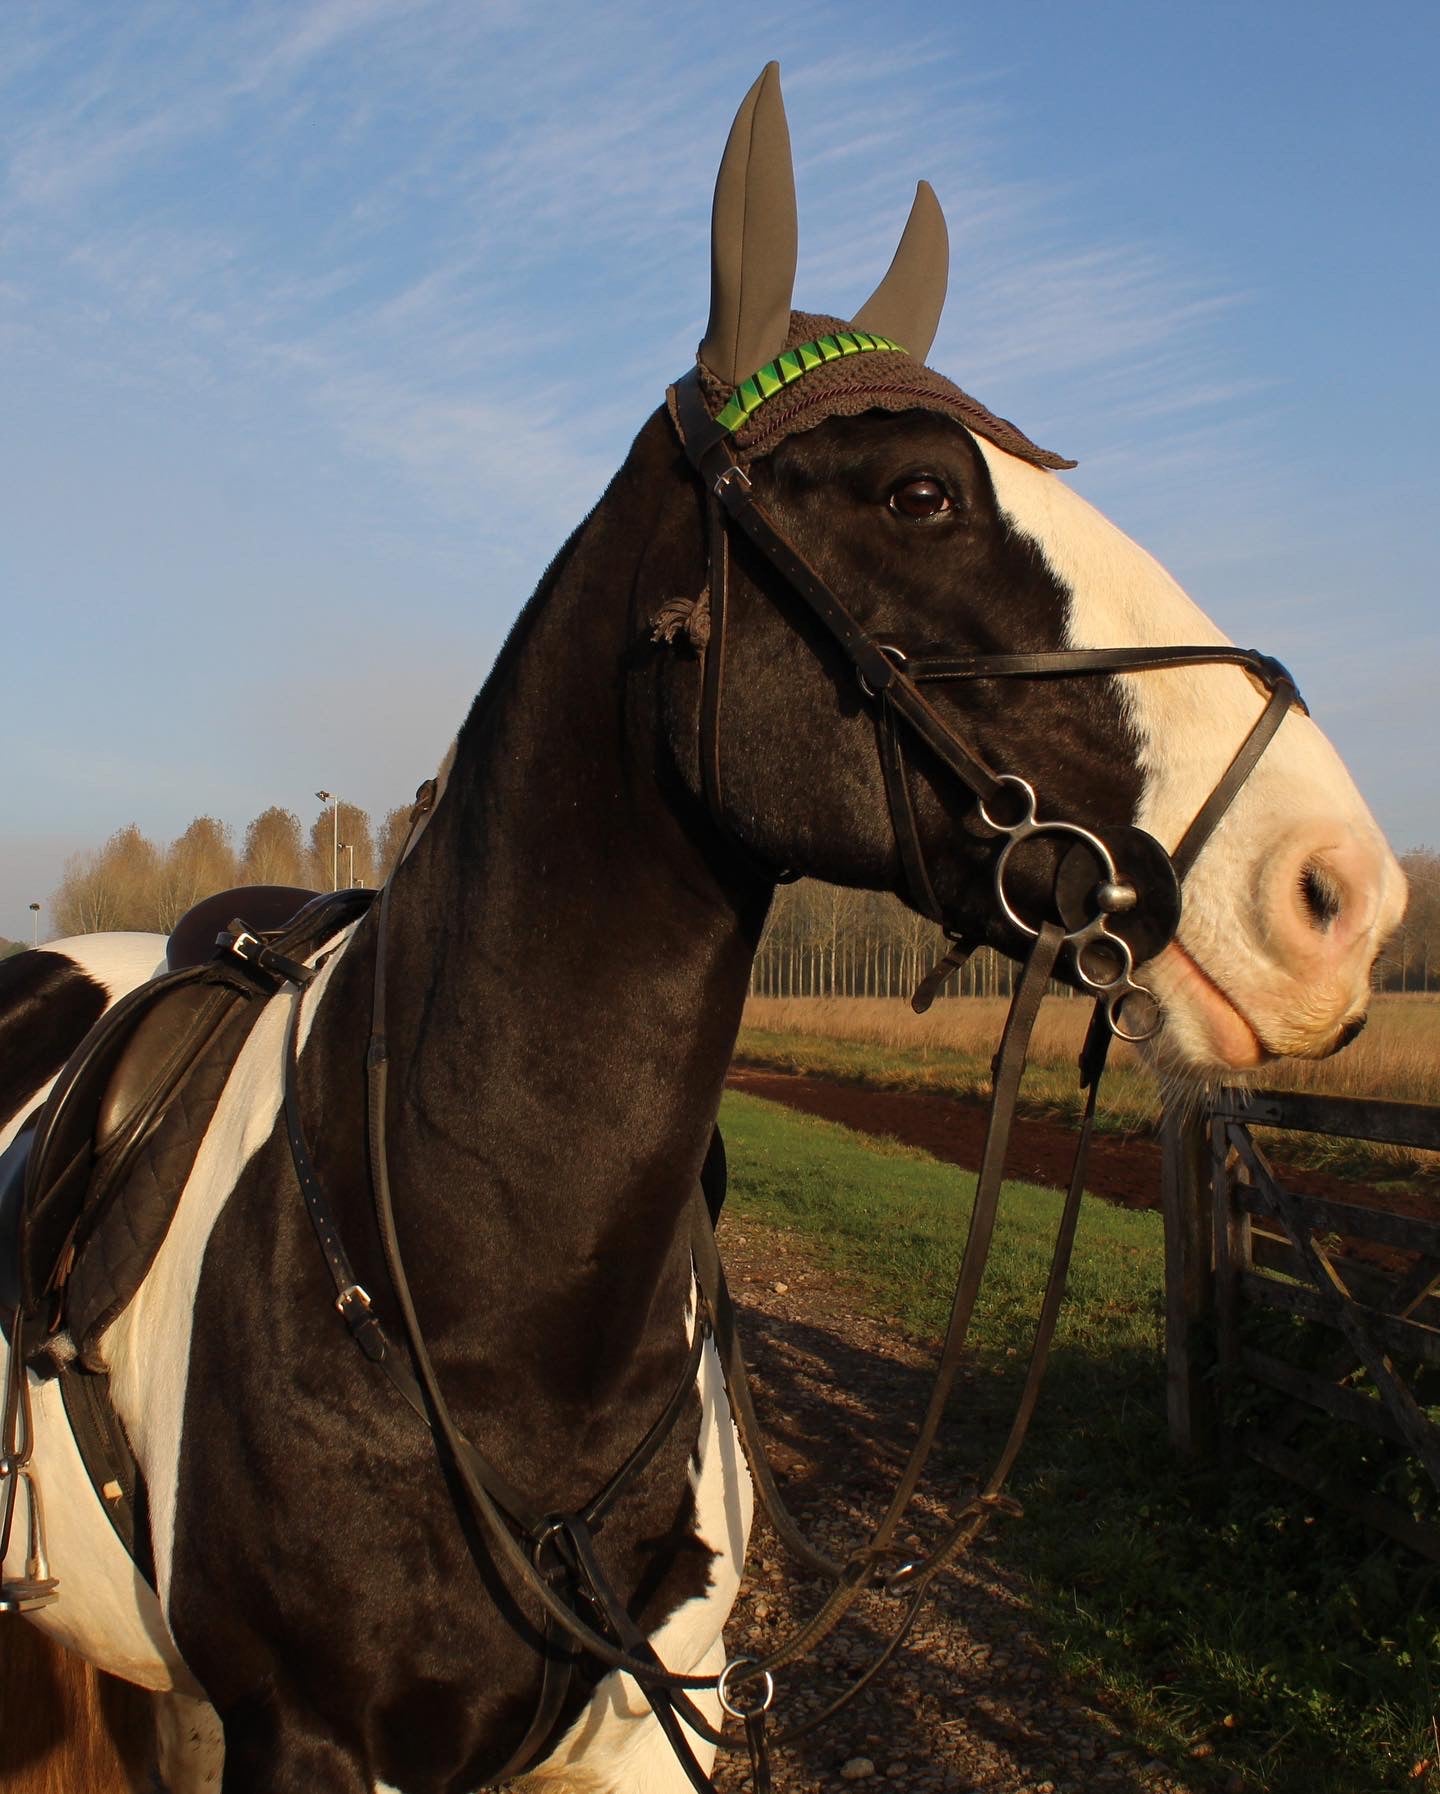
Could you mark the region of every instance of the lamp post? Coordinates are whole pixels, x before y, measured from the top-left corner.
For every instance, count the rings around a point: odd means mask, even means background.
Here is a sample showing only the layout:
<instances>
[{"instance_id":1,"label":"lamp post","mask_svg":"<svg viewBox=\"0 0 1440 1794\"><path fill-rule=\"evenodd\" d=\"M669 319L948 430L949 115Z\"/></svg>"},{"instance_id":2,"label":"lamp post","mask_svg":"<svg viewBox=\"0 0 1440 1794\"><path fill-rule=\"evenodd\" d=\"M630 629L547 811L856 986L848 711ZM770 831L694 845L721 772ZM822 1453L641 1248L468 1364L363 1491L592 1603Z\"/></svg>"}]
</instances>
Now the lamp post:
<instances>
[{"instance_id":1,"label":"lamp post","mask_svg":"<svg viewBox=\"0 0 1440 1794\"><path fill-rule=\"evenodd\" d=\"M338 890L338 859L339 849L338 826L338 807L340 799L337 795L323 789L316 791L315 795L324 803L332 805L333 825L332 854L332 890Z\"/></svg>"},{"instance_id":2,"label":"lamp post","mask_svg":"<svg viewBox=\"0 0 1440 1794\"><path fill-rule=\"evenodd\" d=\"M33 916L33 945L38 949L38 933L41 905L37 902L30 902L29 908Z\"/></svg>"},{"instance_id":3,"label":"lamp post","mask_svg":"<svg viewBox=\"0 0 1440 1794\"><path fill-rule=\"evenodd\" d=\"M341 844L348 857L347 874L347 886L353 887L355 883L354 874L354 855L355 849L353 843L345 843Z\"/></svg>"}]
</instances>

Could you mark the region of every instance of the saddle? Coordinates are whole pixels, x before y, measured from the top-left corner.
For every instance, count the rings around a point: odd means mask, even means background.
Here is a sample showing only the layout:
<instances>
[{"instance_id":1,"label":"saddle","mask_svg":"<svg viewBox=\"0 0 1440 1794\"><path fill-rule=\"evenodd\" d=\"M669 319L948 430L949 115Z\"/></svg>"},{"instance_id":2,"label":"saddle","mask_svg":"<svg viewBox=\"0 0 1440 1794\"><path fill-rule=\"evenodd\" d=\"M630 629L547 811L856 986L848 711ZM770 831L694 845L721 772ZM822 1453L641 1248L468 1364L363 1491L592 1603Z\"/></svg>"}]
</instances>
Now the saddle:
<instances>
[{"instance_id":1,"label":"saddle","mask_svg":"<svg viewBox=\"0 0 1440 1794\"><path fill-rule=\"evenodd\" d=\"M127 995L102 1016L69 1059L44 1104L7 1149L0 1172L0 1265L14 1240L17 1275L0 1288L0 1324L11 1340L0 1441L0 1559L8 1550L23 1488L29 1529L24 1573L0 1583L0 1614L33 1612L59 1598L46 1556L41 1505L30 1466L33 1438L27 1370L56 1376L75 1442L102 1507L140 1573L154 1585L143 1483L110 1396L99 1340L138 1290L169 1228L199 1147L241 1047L268 1000L287 979L303 984L314 974L303 962L368 909L375 892L354 888L324 896L289 887L249 887L212 895L186 913L168 940L165 972Z\"/></svg>"},{"instance_id":2,"label":"saddle","mask_svg":"<svg viewBox=\"0 0 1440 1794\"><path fill-rule=\"evenodd\" d=\"M287 887L248 887L207 897L180 920L167 945L167 971L124 997L102 1016L68 1061L38 1117L31 1136L18 1221L19 1302L36 1369L75 1353L86 1370L102 1371L99 1339L136 1292L164 1238L200 1143L239 1051L270 995L329 939L364 913L375 893L354 888L322 896Z\"/></svg>"}]
</instances>

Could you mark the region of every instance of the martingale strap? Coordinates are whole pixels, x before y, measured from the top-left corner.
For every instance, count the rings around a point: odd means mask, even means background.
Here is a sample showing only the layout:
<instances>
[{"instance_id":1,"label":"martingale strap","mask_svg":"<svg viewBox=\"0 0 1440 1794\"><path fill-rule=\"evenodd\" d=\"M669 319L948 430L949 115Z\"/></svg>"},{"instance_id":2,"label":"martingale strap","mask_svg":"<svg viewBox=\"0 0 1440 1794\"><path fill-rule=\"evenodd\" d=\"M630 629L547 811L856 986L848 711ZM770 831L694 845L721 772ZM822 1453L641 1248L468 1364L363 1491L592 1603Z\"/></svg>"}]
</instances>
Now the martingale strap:
<instances>
[{"instance_id":1,"label":"martingale strap","mask_svg":"<svg viewBox=\"0 0 1440 1794\"><path fill-rule=\"evenodd\" d=\"M969 1230L935 1382L917 1440L886 1512L869 1540L838 1561L812 1545L786 1509L767 1459L740 1348L736 1320L702 1193L694 1196L690 1241L702 1309L679 1385L625 1464L583 1511L572 1515L545 1515L516 1492L458 1428L440 1389L414 1309L394 1230L382 1120L377 1132L376 1209L413 1372L397 1354L355 1274L315 1171L299 1112L295 1016L287 1042L285 1105L287 1128L306 1205L337 1291L336 1304L358 1345L432 1429L491 1548L543 1610L547 1622L546 1669L536 1715L519 1748L492 1782L505 1781L536 1760L554 1728L576 1660L564 1641L636 1679L697 1794L716 1794L689 1745L689 1733L727 1750L741 1748L708 1721L691 1694L719 1687L724 1710L742 1721L757 1794L769 1788L769 1749L797 1740L847 1706L890 1661L913 1625L934 1580L978 1535L995 1512L1014 1510L1001 1490L1033 1412L1063 1290L1081 1189L1104 1039L1087 1072L1091 1093L1025 1386L1005 1450L982 1491L958 1504L949 1528L927 1556L887 1567L898 1554L894 1541L930 1457L965 1348L995 1225L1008 1145L1031 1031L1064 937L1057 925L1043 926L1018 985L997 1058L995 1092ZM675 1674L661 1663L601 1567L591 1540L592 1530L673 1429L693 1389L705 1340L714 1334L732 1407L763 1508L787 1550L832 1588L817 1612L762 1660L733 1659L719 1677ZM839 1625L862 1593L881 1591L904 1601L900 1622L873 1661L819 1713L772 1736L765 1729L777 1670L812 1652ZM383 1033L387 886L380 899L371 1076L389 1059ZM604 1630L581 1618L574 1603L582 1592Z\"/></svg>"}]
</instances>

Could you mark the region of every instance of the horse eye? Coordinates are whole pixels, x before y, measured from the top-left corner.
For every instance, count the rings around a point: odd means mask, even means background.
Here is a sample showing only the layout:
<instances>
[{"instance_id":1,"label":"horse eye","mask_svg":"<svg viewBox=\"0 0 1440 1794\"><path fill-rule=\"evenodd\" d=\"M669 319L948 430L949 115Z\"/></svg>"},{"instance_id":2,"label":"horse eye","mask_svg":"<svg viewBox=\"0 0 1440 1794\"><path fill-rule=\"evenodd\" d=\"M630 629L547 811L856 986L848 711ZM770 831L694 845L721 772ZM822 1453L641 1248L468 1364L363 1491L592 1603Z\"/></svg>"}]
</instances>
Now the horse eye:
<instances>
[{"instance_id":1,"label":"horse eye","mask_svg":"<svg viewBox=\"0 0 1440 1794\"><path fill-rule=\"evenodd\" d=\"M918 477L906 481L893 492L889 501L890 509L909 519L924 520L939 516L953 509L951 498L939 481L930 477Z\"/></svg>"}]
</instances>

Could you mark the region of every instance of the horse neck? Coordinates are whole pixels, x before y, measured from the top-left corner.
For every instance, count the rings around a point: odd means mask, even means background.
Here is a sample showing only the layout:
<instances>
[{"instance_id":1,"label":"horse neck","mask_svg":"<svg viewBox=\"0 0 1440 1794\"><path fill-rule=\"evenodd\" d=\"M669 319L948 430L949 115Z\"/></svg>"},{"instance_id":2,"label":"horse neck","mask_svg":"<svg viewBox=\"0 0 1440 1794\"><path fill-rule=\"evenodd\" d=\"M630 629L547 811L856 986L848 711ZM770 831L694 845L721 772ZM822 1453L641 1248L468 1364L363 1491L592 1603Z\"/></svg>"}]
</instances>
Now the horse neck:
<instances>
[{"instance_id":1,"label":"horse neck","mask_svg":"<svg viewBox=\"0 0 1440 1794\"><path fill-rule=\"evenodd\" d=\"M633 1335L664 1288L667 1305L686 1257L677 1224L698 1177L736 1032L767 893L742 878L728 888L705 831L666 782L655 675L634 663L646 620L701 564L695 512L663 428L645 433L611 490L553 568L472 710L435 816L394 884L388 946L392 1174L405 1237L424 1244L416 1282L429 1283L440 1320L462 1314L457 1285L520 1328L535 1323L536 1278L515 1268L544 1263L546 1301L590 1314L597 1336Z\"/></svg>"}]
</instances>

